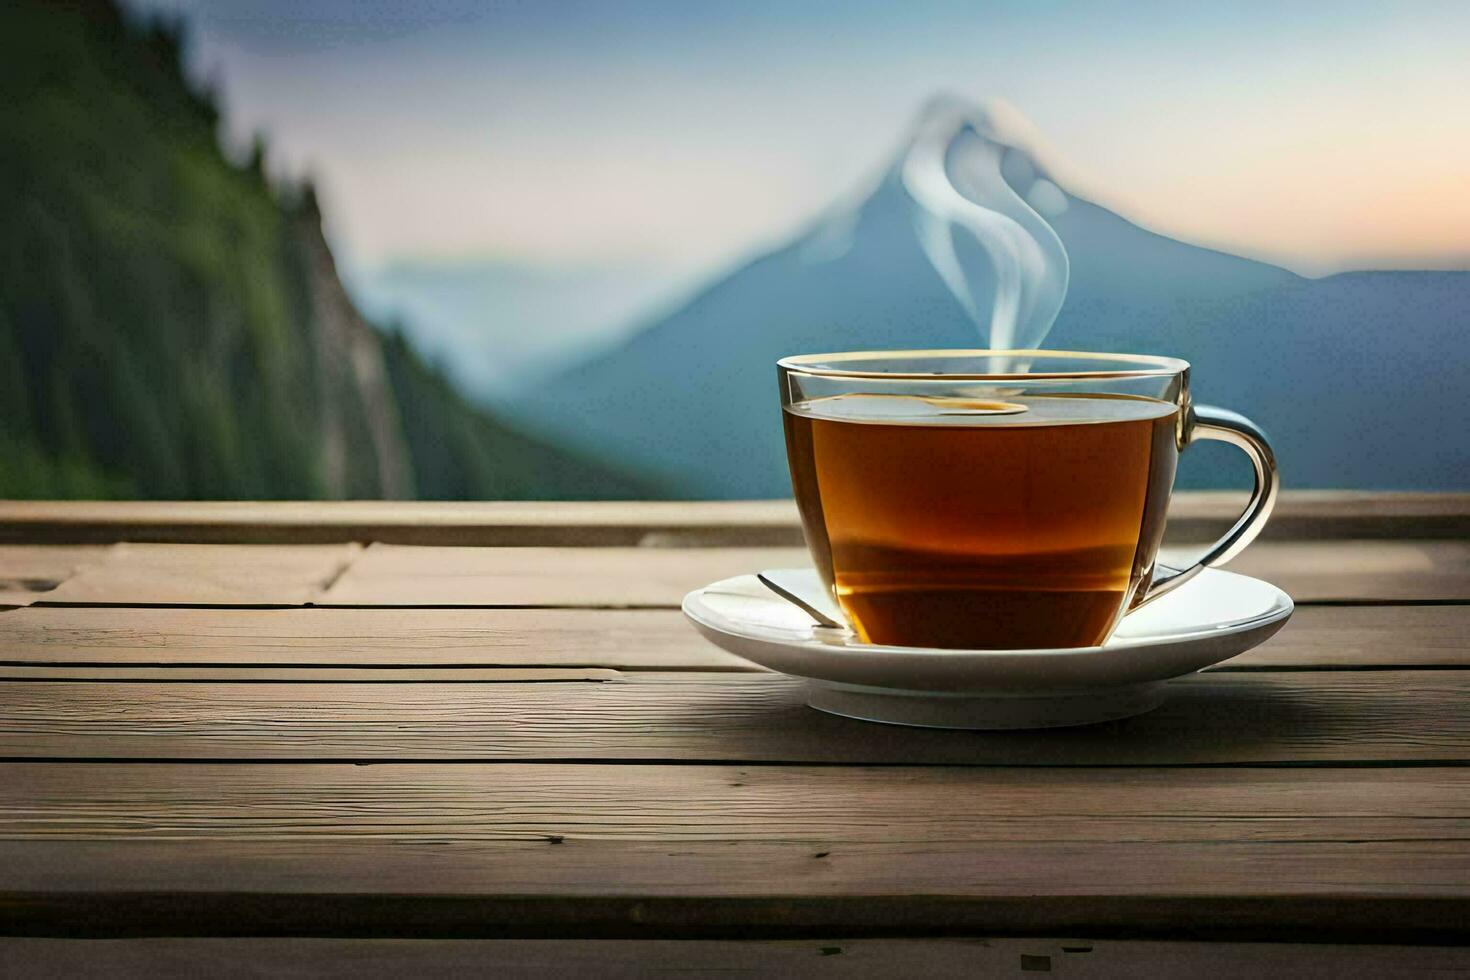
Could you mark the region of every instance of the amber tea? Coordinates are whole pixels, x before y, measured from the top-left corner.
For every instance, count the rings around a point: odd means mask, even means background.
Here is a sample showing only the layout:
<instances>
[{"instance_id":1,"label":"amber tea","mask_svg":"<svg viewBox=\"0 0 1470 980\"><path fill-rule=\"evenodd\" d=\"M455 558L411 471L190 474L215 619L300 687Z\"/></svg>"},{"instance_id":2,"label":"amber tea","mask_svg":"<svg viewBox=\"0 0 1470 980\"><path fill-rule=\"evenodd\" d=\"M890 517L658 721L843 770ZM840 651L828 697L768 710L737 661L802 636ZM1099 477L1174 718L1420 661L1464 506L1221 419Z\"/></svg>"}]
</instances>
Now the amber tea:
<instances>
[{"instance_id":1,"label":"amber tea","mask_svg":"<svg viewBox=\"0 0 1470 980\"><path fill-rule=\"evenodd\" d=\"M1147 590L1177 463L1178 407L1174 402L1127 395L1058 394L1005 396L1003 401L856 393L792 402L783 412L793 486L813 555L855 630L867 642L951 648L1039 648L1088 646L1104 642L1135 596Z\"/></svg>"}]
</instances>

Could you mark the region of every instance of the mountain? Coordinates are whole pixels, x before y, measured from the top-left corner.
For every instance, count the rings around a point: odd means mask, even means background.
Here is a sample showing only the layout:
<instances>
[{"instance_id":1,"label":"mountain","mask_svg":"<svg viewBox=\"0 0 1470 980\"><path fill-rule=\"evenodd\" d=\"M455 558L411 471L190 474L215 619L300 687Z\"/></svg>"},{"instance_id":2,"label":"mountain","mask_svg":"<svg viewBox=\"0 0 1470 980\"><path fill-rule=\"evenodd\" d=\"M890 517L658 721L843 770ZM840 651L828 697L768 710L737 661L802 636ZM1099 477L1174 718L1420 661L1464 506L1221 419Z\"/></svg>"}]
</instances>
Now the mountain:
<instances>
[{"instance_id":1,"label":"mountain","mask_svg":"<svg viewBox=\"0 0 1470 980\"><path fill-rule=\"evenodd\" d=\"M210 98L191 89L181 73L177 30L133 24L109 1L44 4L24 1L0 8L0 216L0 497L300 498L381 497L474 498L651 496L659 490L622 469L559 450L475 409L399 335L379 333L361 316L341 286L312 189L280 185L264 176L261 146L241 165L227 161L216 142L217 112Z\"/></svg>"},{"instance_id":2,"label":"mountain","mask_svg":"<svg viewBox=\"0 0 1470 980\"><path fill-rule=\"evenodd\" d=\"M1461 398L1470 370L1470 272L1356 272L1309 280L1277 267L1157 235L1060 187L1047 188L1046 217L1071 259L1067 296L1044 345L1050 348L1178 355L1192 362L1195 398L1245 412L1272 434L1289 487L1464 489L1470 486L1470 446ZM545 426L609 455L661 471L691 497L771 497L788 495L774 362L788 354L860 349L984 346L975 327L933 266L915 234L915 204L902 172L907 146L871 193L854 205L840 206L793 241L716 281L680 310L633 335L626 343L547 382L525 408ZM1198 487L1245 485L1250 470L1227 446L1202 445L1185 454L1179 485ZM1059 183L1033 155L1018 143L1007 147L1003 173L1019 195L1038 177Z\"/></svg>"}]
</instances>

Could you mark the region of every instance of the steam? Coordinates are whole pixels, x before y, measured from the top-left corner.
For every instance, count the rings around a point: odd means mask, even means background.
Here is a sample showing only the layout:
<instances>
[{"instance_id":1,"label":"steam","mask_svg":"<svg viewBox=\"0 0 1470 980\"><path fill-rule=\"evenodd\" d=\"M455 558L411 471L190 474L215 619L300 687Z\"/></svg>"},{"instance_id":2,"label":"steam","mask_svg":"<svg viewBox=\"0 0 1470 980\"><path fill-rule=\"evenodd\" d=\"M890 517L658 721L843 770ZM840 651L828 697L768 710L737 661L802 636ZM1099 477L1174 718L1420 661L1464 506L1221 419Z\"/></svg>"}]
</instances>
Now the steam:
<instances>
[{"instance_id":1,"label":"steam","mask_svg":"<svg viewBox=\"0 0 1470 980\"><path fill-rule=\"evenodd\" d=\"M1067 290L1070 263L1061 241L1042 214L1056 215L1067 207L1066 194L1039 173L1025 152L1017 148L1020 122L1004 103L994 103L983 109L945 98L927 107L901 165L901 181L913 203L913 218L920 245L944 282L980 330L986 346L993 349L1026 349L1040 346L1059 312ZM980 308L985 297L990 297L989 309Z\"/></svg>"}]
</instances>

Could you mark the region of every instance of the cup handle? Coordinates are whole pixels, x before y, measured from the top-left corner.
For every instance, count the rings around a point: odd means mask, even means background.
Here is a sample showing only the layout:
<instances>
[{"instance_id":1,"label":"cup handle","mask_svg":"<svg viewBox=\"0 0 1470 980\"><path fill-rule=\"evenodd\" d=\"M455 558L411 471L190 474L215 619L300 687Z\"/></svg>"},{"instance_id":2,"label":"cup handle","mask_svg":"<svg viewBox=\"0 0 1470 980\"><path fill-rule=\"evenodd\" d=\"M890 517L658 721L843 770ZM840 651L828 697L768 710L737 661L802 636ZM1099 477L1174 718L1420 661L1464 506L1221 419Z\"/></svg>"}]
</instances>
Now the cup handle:
<instances>
[{"instance_id":1,"label":"cup handle","mask_svg":"<svg viewBox=\"0 0 1470 980\"><path fill-rule=\"evenodd\" d=\"M1211 406L1191 406L1187 411L1181 439L1181 449L1200 439L1227 442L1240 448L1252 461L1254 472L1254 487L1251 498L1240 518L1200 559L1187 568L1177 569L1156 562L1153 580L1143 598L1134 602L1133 608L1137 608L1182 585L1205 568L1223 564L1236 556L1255 539L1266 523L1275 505L1279 490L1279 475L1273 451L1263 431L1248 419L1235 412Z\"/></svg>"}]
</instances>

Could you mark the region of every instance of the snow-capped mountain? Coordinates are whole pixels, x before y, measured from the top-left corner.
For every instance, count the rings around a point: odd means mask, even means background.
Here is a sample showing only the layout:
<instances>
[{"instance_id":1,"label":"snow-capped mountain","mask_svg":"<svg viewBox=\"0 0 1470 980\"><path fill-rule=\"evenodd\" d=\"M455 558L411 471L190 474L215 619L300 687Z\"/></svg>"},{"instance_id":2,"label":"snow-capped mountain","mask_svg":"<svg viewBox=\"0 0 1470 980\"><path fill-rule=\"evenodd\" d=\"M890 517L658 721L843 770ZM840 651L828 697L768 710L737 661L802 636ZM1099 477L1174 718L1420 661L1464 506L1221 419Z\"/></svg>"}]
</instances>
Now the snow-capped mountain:
<instances>
[{"instance_id":1,"label":"snow-capped mountain","mask_svg":"<svg viewBox=\"0 0 1470 980\"><path fill-rule=\"evenodd\" d=\"M858 349L985 346L1007 301L1015 308L1014 335L1048 348L1167 354L1191 361L1196 399L1247 413L1273 435L1288 486L1463 488L1470 486L1470 446L1462 399L1470 371L1470 272L1353 272L1312 280L1275 266L1157 235L1073 193L995 115L976 110L955 127L956 103L943 99L927 107L890 167L867 196L838 207L786 245L732 271L676 312L634 334L625 344L537 386L524 407L528 418L592 452L663 471L694 497L768 497L788 494L774 364L788 354ZM1248 481L1246 464L1226 447L1201 446L1186 454L1179 477L1182 486L1225 486ZM947 212L924 187L939 166L957 200ZM1043 324L1058 290L1057 260L1049 234L1065 249L1059 279L1066 296L1048 332ZM936 165L933 141L947 124L951 141Z\"/></svg>"}]
</instances>

